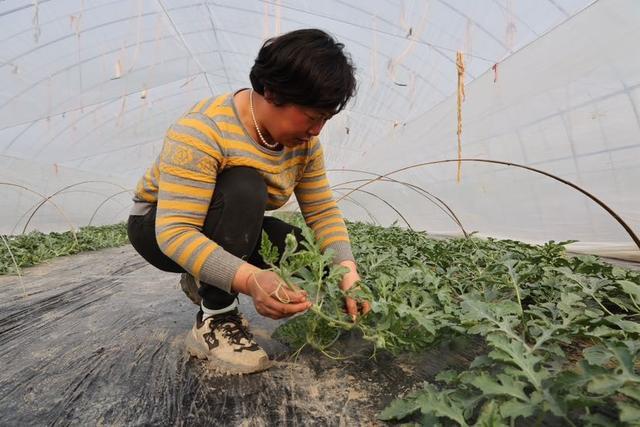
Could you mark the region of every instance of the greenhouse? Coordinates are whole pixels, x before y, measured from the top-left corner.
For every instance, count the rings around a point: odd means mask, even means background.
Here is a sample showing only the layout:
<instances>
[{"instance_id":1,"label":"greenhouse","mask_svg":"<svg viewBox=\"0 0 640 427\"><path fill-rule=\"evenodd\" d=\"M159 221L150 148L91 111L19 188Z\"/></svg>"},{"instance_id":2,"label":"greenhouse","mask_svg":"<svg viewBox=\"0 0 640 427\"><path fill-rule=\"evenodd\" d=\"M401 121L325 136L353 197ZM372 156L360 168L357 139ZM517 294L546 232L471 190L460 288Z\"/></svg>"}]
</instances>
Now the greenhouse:
<instances>
[{"instance_id":1,"label":"greenhouse","mask_svg":"<svg viewBox=\"0 0 640 427\"><path fill-rule=\"evenodd\" d=\"M322 1L284 0L2 0L0 10L0 425L219 425L640 426L640 181L640 3L636 0L420 0Z\"/></svg>"}]
</instances>

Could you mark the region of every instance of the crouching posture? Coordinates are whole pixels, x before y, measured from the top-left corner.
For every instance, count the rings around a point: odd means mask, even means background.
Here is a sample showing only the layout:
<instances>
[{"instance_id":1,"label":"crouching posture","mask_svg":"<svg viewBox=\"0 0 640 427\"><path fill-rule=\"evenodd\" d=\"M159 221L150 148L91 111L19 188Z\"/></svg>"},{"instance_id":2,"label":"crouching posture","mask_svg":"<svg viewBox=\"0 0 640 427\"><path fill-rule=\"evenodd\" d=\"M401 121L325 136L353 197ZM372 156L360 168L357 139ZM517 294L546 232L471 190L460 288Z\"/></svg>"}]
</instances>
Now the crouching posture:
<instances>
[{"instance_id":1,"label":"crouching posture","mask_svg":"<svg viewBox=\"0 0 640 427\"><path fill-rule=\"evenodd\" d=\"M242 293L251 297L258 313L276 320L307 310L312 305L304 293L280 289L276 298L275 293L283 279L267 269L259 253L261 233L265 232L282 253L286 235L292 232L301 240L300 229L265 214L284 205L293 193L296 197L306 223L311 227L323 250L333 249L334 261L349 269L340 286L347 290L359 279L344 221L331 193L325 171L322 147L317 137L327 120L343 109L355 90L354 69L341 44L322 31L310 29L294 31L266 41L259 52L250 73L251 87L201 100L169 128L160 154L138 183L128 226L129 240L142 257L161 270L182 273L181 288L200 308L194 325L187 339L187 349L193 356L210 360L213 368L224 372L245 373L260 371L269 367L269 357L253 339L246 321L238 311L237 294ZM347 299L347 310L354 319L357 314L356 302Z\"/></svg>"}]
</instances>

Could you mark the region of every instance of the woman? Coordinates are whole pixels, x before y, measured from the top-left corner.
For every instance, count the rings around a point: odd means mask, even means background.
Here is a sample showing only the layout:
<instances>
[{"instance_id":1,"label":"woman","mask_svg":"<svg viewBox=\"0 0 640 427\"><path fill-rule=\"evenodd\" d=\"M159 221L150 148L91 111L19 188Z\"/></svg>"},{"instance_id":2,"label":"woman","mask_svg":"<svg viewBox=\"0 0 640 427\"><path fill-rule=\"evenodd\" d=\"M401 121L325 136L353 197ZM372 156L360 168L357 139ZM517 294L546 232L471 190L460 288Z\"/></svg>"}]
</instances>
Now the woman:
<instances>
[{"instance_id":1,"label":"woman","mask_svg":"<svg viewBox=\"0 0 640 427\"><path fill-rule=\"evenodd\" d=\"M263 270L266 266L258 253L263 229L282 254L285 236L292 232L301 240L300 230L277 219L264 216L265 211L280 208L294 192L306 222L313 230L323 250L333 249L335 262L349 268L342 281L341 288L347 290L359 279L344 221L330 191L324 167L323 152L317 137L327 120L343 109L355 90L354 66L343 51L343 45L321 30L307 29L291 32L266 41L259 52L250 74L252 88L200 101L168 130L160 155L138 183L128 227L130 241L136 250L149 262L161 270L184 273L181 282L183 289L201 308L187 340L187 348L191 355L210 360L214 368L224 372L247 373L266 369L269 365L268 356L255 342L237 308L237 293L243 293L251 297L258 313L271 318L280 319L306 310L312 305L303 292L279 291L276 299L275 292L282 280L276 273ZM349 298L346 302L348 312L355 320L357 304Z\"/></svg>"}]
</instances>

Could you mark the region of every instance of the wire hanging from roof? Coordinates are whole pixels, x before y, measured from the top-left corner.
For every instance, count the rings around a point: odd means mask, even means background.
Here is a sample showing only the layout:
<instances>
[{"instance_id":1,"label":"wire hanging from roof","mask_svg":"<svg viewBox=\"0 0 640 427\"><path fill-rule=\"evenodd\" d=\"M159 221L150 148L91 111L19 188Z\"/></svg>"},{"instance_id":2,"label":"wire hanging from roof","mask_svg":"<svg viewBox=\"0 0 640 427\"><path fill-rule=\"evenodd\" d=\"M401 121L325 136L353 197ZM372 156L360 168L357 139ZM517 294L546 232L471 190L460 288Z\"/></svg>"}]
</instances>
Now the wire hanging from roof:
<instances>
[{"instance_id":1,"label":"wire hanging from roof","mask_svg":"<svg viewBox=\"0 0 640 427\"><path fill-rule=\"evenodd\" d=\"M456 55L457 79L458 83L457 88L457 133L458 155L457 173L456 180L459 184L461 180L461 167L462 163L460 160L462 157L461 137L462 133L462 103L465 99L464 84L464 74L465 70L464 59L464 54L459 51Z\"/></svg>"},{"instance_id":2,"label":"wire hanging from roof","mask_svg":"<svg viewBox=\"0 0 640 427\"><path fill-rule=\"evenodd\" d=\"M413 52L417 46L417 42L420 38L426 27L429 14L428 4L426 4L424 12L416 29L415 29L405 22L404 17L404 10L401 15L400 20L401 27L408 28L406 37L409 41L404 50L396 57L389 60L388 69L389 76L395 85L404 87L408 84L404 82L398 82L396 79L396 68L403 63L407 56Z\"/></svg>"},{"instance_id":3,"label":"wire hanging from roof","mask_svg":"<svg viewBox=\"0 0 640 427\"><path fill-rule=\"evenodd\" d=\"M39 42L39 38L41 34L41 32L39 20L39 0L34 0L33 2L34 10L34 14L32 19L33 31L34 42L37 43Z\"/></svg>"}]
</instances>

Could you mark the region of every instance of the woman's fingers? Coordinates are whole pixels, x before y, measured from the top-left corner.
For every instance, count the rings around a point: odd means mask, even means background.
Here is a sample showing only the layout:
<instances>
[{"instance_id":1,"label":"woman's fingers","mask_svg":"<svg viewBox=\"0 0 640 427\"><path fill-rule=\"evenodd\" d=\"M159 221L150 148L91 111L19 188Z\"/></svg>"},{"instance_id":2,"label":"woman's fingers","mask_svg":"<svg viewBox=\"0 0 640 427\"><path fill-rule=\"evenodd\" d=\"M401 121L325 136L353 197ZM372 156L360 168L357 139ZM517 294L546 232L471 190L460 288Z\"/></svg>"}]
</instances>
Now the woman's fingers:
<instances>
[{"instance_id":1,"label":"woman's fingers","mask_svg":"<svg viewBox=\"0 0 640 427\"><path fill-rule=\"evenodd\" d=\"M269 271L261 271L254 274L251 278L250 284L251 294L258 312L263 315L274 319L278 319L302 312L310 308L311 303L307 301L307 293L296 287L289 287L280 276L273 272Z\"/></svg>"},{"instance_id":2,"label":"woman's fingers","mask_svg":"<svg viewBox=\"0 0 640 427\"><path fill-rule=\"evenodd\" d=\"M270 318L275 319L281 319L306 310L310 307L310 303L293 304L282 304L282 306L278 308L274 308L265 304L260 307L259 313Z\"/></svg>"},{"instance_id":3,"label":"woman's fingers","mask_svg":"<svg viewBox=\"0 0 640 427\"><path fill-rule=\"evenodd\" d=\"M356 322L355 321L358 314L357 304L355 300L347 297L345 300L346 307L348 315L351 317L352 321Z\"/></svg>"},{"instance_id":4,"label":"woman's fingers","mask_svg":"<svg viewBox=\"0 0 640 427\"><path fill-rule=\"evenodd\" d=\"M265 305L261 305L257 311L262 315L268 317L272 319L281 319L282 317L281 313L278 312Z\"/></svg>"},{"instance_id":5,"label":"woman's fingers","mask_svg":"<svg viewBox=\"0 0 640 427\"><path fill-rule=\"evenodd\" d=\"M272 294L272 297L276 298L279 301L286 304L295 304L299 303L306 302L307 297L307 293L301 290L294 290L287 288L284 283L279 286L276 289Z\"/></svg>"},{"instance_id":6,"label":"woman's fingers","mask_svg":"<svg viewBox=\"0 0 640 427\"><path fill-rule=\"evenodd\" d=\"M311 307L311 303L307 301L298 303L290 303L286 304L273 299L267 302L269 308L286 316L290 316L297 313L305 311Z\"/></svg>"},{"instance_id":7,"label":"woman's fingers","mask_svg":"<svg viewBox=\"0 0 640 427\"><path fill-rule=\"evenodd\" d=\"M354 322L359 314L366 314L371 310L370 305L368 301L357 301L352 298L345 297L345 305L347 313L351 318Z\"/></svg>"},{"instance_id":8,"label":"woman's fingers","mask_svg":"<svg viewBox=\"0 0 640 427\"><path fill-rule=\"evenodd\" d=\"M367 301L363 301L362 304L362 314L366 314L371 310L370 303Z\"/></svg>"},{"instance_id":9,"label":"woman's fingers","mask_svg":"<svg viewBox=\"0 0 640 427\"><path fill-rule=\"evenodd\" d=\"M253 282L260 291L284 304L295 303L293 304L305 302L307 297L307 293L294 285L287 285L282 278L275 273L270 271L265 271L254 274L253 278Z\"/></svg>"}]
</instances>

